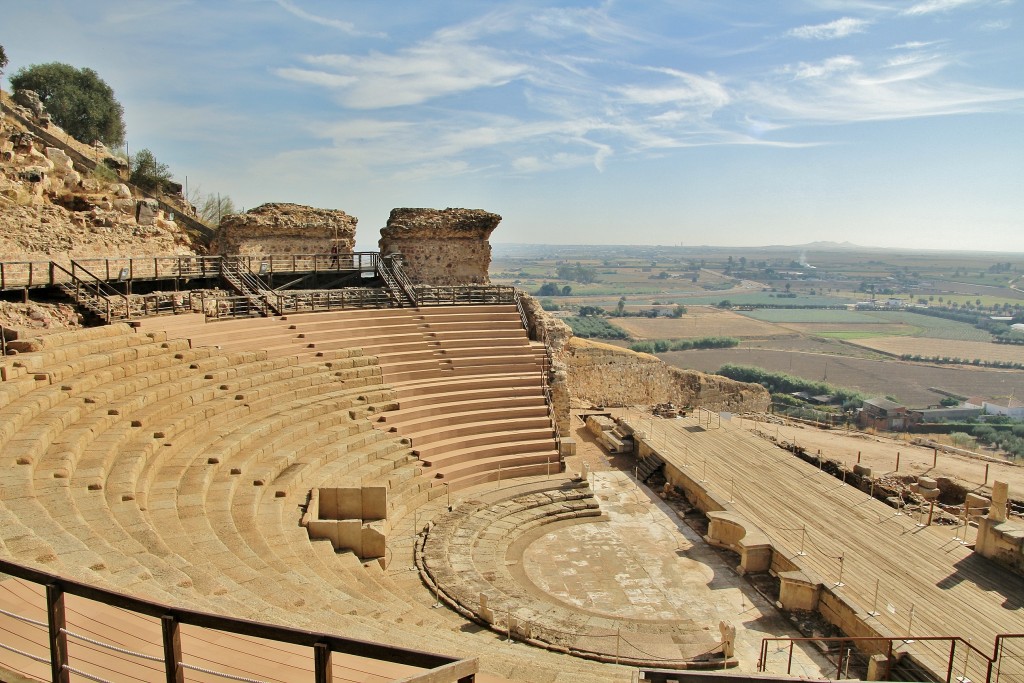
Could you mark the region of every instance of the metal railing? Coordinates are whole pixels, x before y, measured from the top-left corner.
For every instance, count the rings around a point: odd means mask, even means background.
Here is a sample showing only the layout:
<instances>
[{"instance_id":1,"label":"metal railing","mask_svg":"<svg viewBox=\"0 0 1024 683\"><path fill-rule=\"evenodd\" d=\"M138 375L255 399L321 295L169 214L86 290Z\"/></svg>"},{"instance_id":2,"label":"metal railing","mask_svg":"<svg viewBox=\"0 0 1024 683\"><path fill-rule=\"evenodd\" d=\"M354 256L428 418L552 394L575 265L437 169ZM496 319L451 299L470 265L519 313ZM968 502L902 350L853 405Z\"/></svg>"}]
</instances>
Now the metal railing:
<instances>
[{"instance_id":1,"label":"metal railing","mask_svg":"<svg viewBox=\"0 0 1024 683\"><path fill-rule=\"evenodd\" d=\"M186 278L213 278L221 275L224 258L229 258L256 274L262 275L349 272L377 273L380 258L378 252L355 252L340 254L288 254L209 256L187 254L181 255L112 258L78 258L73 260L95 274L98 278L110 282ZM0 261L0 289L18 289L28 287L53 286L63 281L59 272L54 273L51 261Z\"/></svg>"},{"instance_id":2,"label":"metal railing","mask_svg":"<svg viewBox=\"0 0 1024 683\"><path fill-rule=\"evenodd\" d=\"M88 269L72 260L71 271L54 262L51 262L51 272L65 274L68 278L62 278L59 284L79 304L110 321L131 319L131 310L128 296L97 277Z\"/></svg>"},{"instance_id":3,"label":"metal railing","mask_svg":"<svg viewBox=\"0 0 1024 683\"><path fill-rule=\"evenodd\" d=\"M185 653L180 639L180 625L188 625L312 648L316 683L328 683L332 676L332 653L336 652L427 669L426 673L410 676L407 681L473 683L478 669L478 660L458 658L350 638L174 607L85 584L0 559L0 572L45 586L47 622L45 626L49 644L49 660L53 682L69 683L72 673L83 674L70 663L68 647L69 632L66 624L65 595L72 595L158 619L162 630L162 657L145 658L162 662L167 682L184 683L184 670L197 668L183 661ZM5 650L35 659L33 655L5 646ZM25 617L10 613L13 618L26 621Z\"/></svg>"},{"instance_id":4,"label":"metal railing","mask_svg":"<svg viewBox=\"0 0 1024 683\"><path fill-rule=\"evenodd\" d=\"M884 656L884 663L876 662L884 669L875 673L879 680L893 680L892 675L896 669L913 672L909 678L904 673L894 680L923 680L929 679L946 683L1000 683L1019 683L1024 680L1024 667L1020 666L1021 655L1014 646L1018 643L1024 644L1024 634L1001 634L996 636L992 653L988 655L960 636L924 636L886 637L882 636L802 638L770 637L762 639L757 668L758 672L767 673L772 664L769 660L773 654L785 659L785 674L792 674L794 647L803 644L811 645L831 656L836 667L835 678L865 679L871 656ZM769 643L777 643L773 652Z\"/></svg>"},{"instance_id":5,"label":"metal railing","mask_svg":"<svg viewBox=\"0 0 1024 683\"><path fill-rule=\"evenodd\" d=\"M406 301L414 307L418 305L418 293L402 268L402 254L393 253L381 258L379 262L378 273L392 291L396 302Z\"/></svg>"},{"instance_id":6,"label":"metal railing","mask_svg":"<svg viewBox=\"0 0 1024 683\"><path fill-rule=\"evenodd\" d=\"M415 289L417 294L418 305L424 306L431 305L457 305L510 304L515 302L515 287L484 285L478 286L472 285L450 286L416 285Z\"/></svg>"}]
</instances>

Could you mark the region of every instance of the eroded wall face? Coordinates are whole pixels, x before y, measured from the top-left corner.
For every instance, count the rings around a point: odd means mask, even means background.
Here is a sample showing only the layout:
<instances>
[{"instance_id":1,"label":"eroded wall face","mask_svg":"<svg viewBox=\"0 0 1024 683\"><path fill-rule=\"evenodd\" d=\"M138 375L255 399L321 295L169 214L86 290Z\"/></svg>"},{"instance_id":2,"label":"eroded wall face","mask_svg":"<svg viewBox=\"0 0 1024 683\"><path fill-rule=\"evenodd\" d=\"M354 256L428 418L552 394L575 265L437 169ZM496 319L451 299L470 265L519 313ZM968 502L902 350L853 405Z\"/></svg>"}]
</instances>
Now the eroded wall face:
<instances>
[{"instance_id":1,"label":"eroded wall face","mask_svg":"<svg viewBox=\"0 0 1024 683\"><path fill-rule=\"evenodd\" d=\"M381 231L379 246L382 255L402 253L406 272L414 283L446 286L487 284L491 253L489 237L500 221L502 216L477 209L446 209L396 208L391 212L387 224Z\"/></svg>"},{"instance_id":2,"label":"eroded wall face","mask_svg":"<svg viewBox=\"0 0 1024 683\"><path fill-rule=\"evenodd\" d=\"M222 254L265 255L270 254L327 254L336 246L339 253L351 253L354 249L357 219L340 210L323 209L293 204L272 203L262 205L243 214L233 214L223 219L213 246L214 252Z\"/></svg>"},{"instance_id":3,"label":"eroded wall face","mask_svg":"<svg viewBox=\"0 0 1024 683\"><path fill-rule=\"evenodd\" d=\"M631 405L646 405L669 402L684 406L700 406L711 410L739 412L762 412L768 409L771 400L768 391L758 385L738 382L724 377L672 367L653 356L637 353L609 345L573 338L566 346L562 358L566 364L570 392L574 398L598 405L614 406Z\"/></svg>"},{"instance_id":4,"label":"eroded wall face","mask_svg":"<svg viewBox=\"0 0 1024 683\"><path fill-rule=\"evenodd\" d=\"M489 283L488 272L491 259L491 249L488 240L415 238L409 239L381 239L381 254L402 253L406 272L414 283L438 285L480 285Z\"/></svg>"}]
</instances>

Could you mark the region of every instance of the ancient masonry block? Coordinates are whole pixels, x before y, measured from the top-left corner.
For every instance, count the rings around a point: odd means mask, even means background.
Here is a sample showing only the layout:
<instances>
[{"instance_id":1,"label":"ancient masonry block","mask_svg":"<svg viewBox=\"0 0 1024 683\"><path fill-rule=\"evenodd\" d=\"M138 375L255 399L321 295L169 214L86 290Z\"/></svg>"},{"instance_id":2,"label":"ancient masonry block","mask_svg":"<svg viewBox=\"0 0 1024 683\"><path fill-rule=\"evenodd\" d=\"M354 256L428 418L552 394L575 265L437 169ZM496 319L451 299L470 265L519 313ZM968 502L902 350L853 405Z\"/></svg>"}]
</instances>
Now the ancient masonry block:
<instances>
[{"instance_id":1,"label":"ancient masonry block","mask_svg":"<svg viewBox=\"0 0 1024 683\"><path fill-rule=\"evenodd\" d=\"M407 274L414 283L437 285L472 285L487 284L491 252L489 236L501 220L501 216L481 210L449 208L443 210L415 208L396 208L391 213L386 226L381 231L379 246L382 255L401 253Z\"/></svg>"},{"instance_id":2,"label":"ancient masonry block","mask_svg":"<svg viewBox=\"0 0 1024 683\"><path fill-rule=\"evenodd\" d=\"M351 253L354 247L357 219L340 210L322 209L287 203L267 203L241 214L232 214L222 219L213 248L216 253L253 255L276 254L327 254L336 244L339 253Z\"/></svg>"}]
</instances>

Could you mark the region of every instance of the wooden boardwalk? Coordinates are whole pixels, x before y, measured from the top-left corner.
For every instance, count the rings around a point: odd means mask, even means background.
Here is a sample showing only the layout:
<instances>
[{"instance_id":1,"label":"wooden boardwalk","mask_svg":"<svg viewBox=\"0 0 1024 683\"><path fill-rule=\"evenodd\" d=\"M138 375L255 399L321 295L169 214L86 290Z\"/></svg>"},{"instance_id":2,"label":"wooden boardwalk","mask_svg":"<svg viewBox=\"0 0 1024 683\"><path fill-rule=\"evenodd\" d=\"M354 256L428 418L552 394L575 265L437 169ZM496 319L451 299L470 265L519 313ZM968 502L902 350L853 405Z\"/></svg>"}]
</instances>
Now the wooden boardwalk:
<instances>
[{"instance_id":1,"label":"wooden boardwalk","mask_svg":"<svg viewBox=\"0 0 1024 683\"><path fill-rule=\"evenodd\" d=\"M818 575L827 588L838 582L842 564L842 594L867 612L875 606L878 621L895 635L938 636L961 636L984 652L991 652L995 636L1001 633L1024 633L1024 579L988 561L954 539L955 528L946 526L919 527L917 515L896 515L896 510L726 420L711 416L710 429L705 412L700 422L693 418L669 420L632 415L631 423L646 434L660 456L696 480L736 512L756 524L787 557ZM941 678L945 679L949 644L918 642L900 648L929 663L942 662ZM980 658L970 664L967 677L974 681L985 680ZM968 540L973 544L976 528L967 528ZM964 663L958 650L958 666Z\"/></svg>"}]
</instances>

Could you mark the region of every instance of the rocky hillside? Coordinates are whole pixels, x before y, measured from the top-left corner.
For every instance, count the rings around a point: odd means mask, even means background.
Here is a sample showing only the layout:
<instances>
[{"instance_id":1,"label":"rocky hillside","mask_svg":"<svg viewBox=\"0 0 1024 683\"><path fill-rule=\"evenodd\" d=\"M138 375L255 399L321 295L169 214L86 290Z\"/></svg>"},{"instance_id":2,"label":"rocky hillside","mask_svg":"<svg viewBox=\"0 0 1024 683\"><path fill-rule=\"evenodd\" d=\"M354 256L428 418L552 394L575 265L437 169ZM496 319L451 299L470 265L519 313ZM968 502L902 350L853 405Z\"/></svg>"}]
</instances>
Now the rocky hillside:
<instances>
[{"instance_id":1,"label":"rocky hillside","mask_svg":"<svg viewBox=\"0 0 1024 683\"><path fill-rule=\"evenodd\" d=\"M73 257L178 254L195 253L198 247L191 236L162 213L153 200L137 197L127 185L119 181L113 170L99 174L81 171L62 149L46 145L15 117L5 112L14 103L4 99L5 113L0 121L0 257L4 260L55 260L66 262ZM61 140L67 137L57 126L49 124L46 131ZM26 119L33 113L23 109L17 113Z\"/></svg>"}]
</instances>

